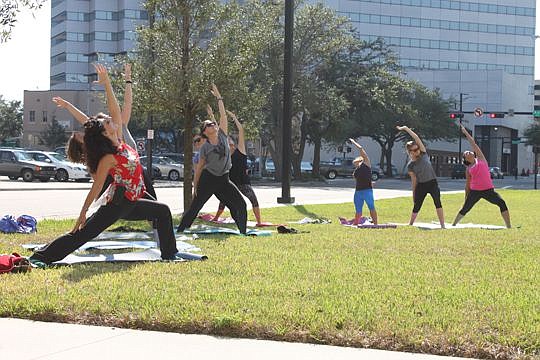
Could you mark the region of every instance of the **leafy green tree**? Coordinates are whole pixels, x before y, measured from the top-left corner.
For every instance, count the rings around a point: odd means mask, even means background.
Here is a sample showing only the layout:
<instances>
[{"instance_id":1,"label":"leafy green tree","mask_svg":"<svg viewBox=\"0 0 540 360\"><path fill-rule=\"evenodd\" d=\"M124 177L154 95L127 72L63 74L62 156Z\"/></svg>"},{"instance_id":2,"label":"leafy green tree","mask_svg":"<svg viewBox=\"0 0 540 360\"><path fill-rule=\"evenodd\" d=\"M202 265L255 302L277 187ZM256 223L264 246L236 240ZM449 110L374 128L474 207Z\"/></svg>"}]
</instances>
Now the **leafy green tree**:
<instances>
[{"instance_id":1,"label":"leafy green tree","mask_svg":"<svg viewBox=\"0 0 540 360\"><path fill-rule=\"evenodd\" d=\"M23 113L20 101L6 101L0 94L0 143L11 137L17 137L21 136L23 127Z\"/></svg>"},{"instance_id":2,"label":"leafy green tree","mask_svg":"<svg viewBox=\"0 0 540 360\"><path fill-rule=\"evenodd\" d=\"M45 130L41 132L41 137L43 141L48 147L52 149L59 146L66 144L69 137L68 136L64 127L57 121L54 116L50 124Z\"/></svg>"},{"instance_id":3,"label":"leafy green tree","mask_svg":"<svg viewBox=\"0 0 540 360\"><path fill-rule=\"evenodd\" d=\"M304 4L300 0L297 4L294 27L293 72L293 110L295 121L301 123L296 127L297 133L293 135L292 162L295 175L300 176L300 164L305 143L310 138L309 131L316 140L319 127L316 123L329 116L329 113L341 107L334 102L342 102L332 85L323 82L317 75L317 68L326 62L354 41L351 28L346 18L337 16L334 11L320 4ZM268 21L274 25L268 35L267 45L259 59L259 64L252 80L268 95L262 110L264 116L260 133L263 144L267 147L275 165L277 179L281 178L282 127L283 51L284 24L277 20L283 8L274 6L268 9ZM329 111L320 112L324 105Z\"/></svg>"},{"instance_id":4,"label":"leafy green tree","mask_svg":"<svg viewBox=\"0 0 540 360\"><path fill-rule=\"evenodd\" d=\"M21 8L25 8L29 9L34 10L41 8L45 0L3 0L0 4L0 43L5 42L10 39L11 33L14 27L17 20L17 15L21 12Z\"/></svg>"},{"instance_id":5,"label":"leafy green tree","mask_svg":"<svg viewBox=\"0 0 540 360\"><path fill-rule=\"evenodd\" d=\"M536 120L526 128L524 135L527 139L526 145L530 145L540 147L540 121Z\"/></svg>"},{"instance_id":6,"label":"leafy green tree","mask_svg":"<svg viewBox=\"0 0 540 360\"><path fill-rule=\"evenodd\" d=\"M139 39L134 71L135 82L134 103L139 114L159 114L159 126L169 126L181 130L183 137L185 162L184 167L184 207L190 206L192 193L192 165L189 160L192 156L192 138L198 119L202 121L207 102L215 106L215 101L209 91L211 83L217 84L224 98L226 107L252 122L256 115L249 103L258 101L256 88L249 86L249 76L256 63L257 49L262 46L268 24L262 21L264 13L255 0L242 7L235 2L223 4L216 0L148 0L145 5L149 12L150 25L138 31ZM251 127L247 124L248 132Z\"/></svg>"},{"instance_id":7,"label":"leafy green tree","mask_svg":"<svg viewBox=\"0 0 540 360\"><path fill-rule=\"evenodd\" d=\"M451 140L456 138L455 124L448 120L447 113L451 101L443 99L437 90L431 90L414 81L404 79L398 75L388 73L381 77L374 79L375 83L373 87L374 94L372 102L361 117L352 120L353 136L368 136L381 146L381 163L386 165L385 172L387 176L392 176L391 168L393 147L395 143L406 140L408 135L396 130L396 125L406 125L413 129L422 139L430 141L444 140Z\"/></svg>"},{"instance_id":8,"label":"leafy green tree","mask_svg":"<svg viewBox=\"0 0 540 360\"><path fill-rule=\"evenodd\" d=\"M320 150L323 142L336 145L341 144L356 131L357 123L363 119L369 123L369 118L364 119L364 115L371 107L376 98L374 96L377 92L377 83L375 79L379 79L399 69L392 51L380 40L369 42L356 39L348 43L346 47L318 66L315 72L317 82L316 89L328 89L326 94L312 105L316 109L318 104L322 105L320 109L327 113L310 126L310 139L315 148L313 166L313 174L319 176Z\"/></svg>"}]
</instances>

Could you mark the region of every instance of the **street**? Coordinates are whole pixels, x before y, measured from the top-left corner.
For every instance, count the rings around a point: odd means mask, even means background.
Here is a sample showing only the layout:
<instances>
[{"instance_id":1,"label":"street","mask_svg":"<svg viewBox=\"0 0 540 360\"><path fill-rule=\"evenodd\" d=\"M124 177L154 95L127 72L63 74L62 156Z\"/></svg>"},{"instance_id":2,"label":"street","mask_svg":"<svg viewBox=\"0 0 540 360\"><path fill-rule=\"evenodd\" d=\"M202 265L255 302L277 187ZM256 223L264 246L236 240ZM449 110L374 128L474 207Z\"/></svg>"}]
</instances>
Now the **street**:
<instances>
[{"instance_id":1,"label":"street","mask_svg":"<svg viewBox=\"0 0 540 360\"><path fill-rule=\"evenodd\" d=\"M0 180L0 215L10 214L16 216L23 214L32 215L38 219L49 218L76 218L92 183L59 182L53 181L45 183L38 182L26 183L20 180L12 181L2 176ZM339 178L335 180L323 182L293 182L290 195L296 199L294 205L352 202L354 190L354 181L350 178ZM156 190L159 200L169 205L173 214L177 215L183 212L182 189L181 183L158 181L156 185ZM403 196L411 196L410 181L403 179L381 179L374 184L375 199L380 199ZM261 208L284 206L277 203L277 198L281 196L281 184L266 181L253 183ZM493 181L496 188L525 189L533 189L534 181L532 177L520 177L516 180L512 177ZM454 180L446 178L438 179L441 190L445 192L456 192L463 191L465 180ZM218 206L218 200L213 196L202 210L206 212L215 212Z\"/></svg>"}]
</instances>

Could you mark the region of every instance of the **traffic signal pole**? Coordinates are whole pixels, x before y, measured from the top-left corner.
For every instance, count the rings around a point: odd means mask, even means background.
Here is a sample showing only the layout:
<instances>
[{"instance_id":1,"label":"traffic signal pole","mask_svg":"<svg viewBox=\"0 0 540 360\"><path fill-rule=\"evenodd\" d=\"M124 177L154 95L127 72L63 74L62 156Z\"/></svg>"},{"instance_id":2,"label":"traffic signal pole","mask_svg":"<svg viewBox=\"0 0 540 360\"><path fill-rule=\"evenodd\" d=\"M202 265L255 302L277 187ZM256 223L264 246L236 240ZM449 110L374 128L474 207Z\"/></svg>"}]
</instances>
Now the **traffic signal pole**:
<instances>
[{"instance_id":1,"label":"traffic signal pole","mask_svg":"<svg viewBox=\"0 0 540 360\"><path fill-rule=\"evenodd\" d=\"M463 112L463 93L460 93L460 97L459 116L459 126L460 124L459 133L459 141L458 160L461 156L462 152L462 133L461 128L462 124Z\"/></svg>"}]
</instances>

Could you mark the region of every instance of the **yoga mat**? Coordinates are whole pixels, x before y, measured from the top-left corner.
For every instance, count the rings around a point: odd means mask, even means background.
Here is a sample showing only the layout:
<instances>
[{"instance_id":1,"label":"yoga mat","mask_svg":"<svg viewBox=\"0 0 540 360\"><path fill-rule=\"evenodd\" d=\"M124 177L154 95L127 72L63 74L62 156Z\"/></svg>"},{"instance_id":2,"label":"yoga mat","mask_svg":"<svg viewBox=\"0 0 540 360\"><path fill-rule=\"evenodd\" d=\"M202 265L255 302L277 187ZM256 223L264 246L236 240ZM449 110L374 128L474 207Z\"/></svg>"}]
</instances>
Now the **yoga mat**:
<instances>
[{"instance_id":1,"label":"yoga mat","mask_svg":"<svg viewBox=\"0 0 540 360\"><path fill-rule=\"evenodd\" d=\"M55 265L70 265L84 263L109 262L135 262L158 261L162 261L160 251L157 249L148 249L144 251L119 254L80 255L71 254L59 261L52 263ZM174 262L181 262L191 260L204 260L208 258L206 256L187 253L178 253L181 257L181 259L174 260Z\"/></svg>"},{"instance_id":2,"label":"yoga mat","mask_svg":"<svg viewBox=\"0 0 540 360\"><path fill-rule=\"evenodd\" d=\"M233 224L235 223L234 219L230 218L231 217L225 218L220 217L216 220L213 220L214 216L215 215L209 214L202 214L198 216L198 218L206 221L215 223L220 224Z\"/></svg>"},{"instance_id":3,"label":"yoga mat","mask_svg":"<svg viewBox=\"0 0 540 360\"><path fill-rule=\"evenodd\" d=\"M361 219L361 223L357 225L354 225L354 219L348 220L345 218L339 217L340 224L345 226L364 229L382 229L397 228L397 224L378 224L376 225L372 223L369 219L364 217Z\"/></svg>"},{"instance_id":4,"label":"yoga mat","mask_svg":"<svg viewBox=\"0 0 540 360\"><path fill-rule=\"evenodd\" d=\"M110 250L133 249L141 249L158 248L157 242L153 241L89 241L78 249L75 251L96 250ZM178 251L200 251L200 249L193 245L182 241L177 241L176 244ZM21 247L31 250L35 250L42 247L47 244L25 244Z\"/></svg>"},{"instance_id":5,"label":"yoga mat","mask_svg":"<svg viewBox=\"0 0 540 360\"><path fill-rule=\"evenodd\" d=\"M499 230L506 229L506 227L502 226L486 224L481 224L465 223L454 226L450 223L446 223L445 226L447 230L460 229L470 229L474 228L478 229L495 230ZM441 229L440 224L435 222L431 223L427 223L417 222L412 225L423 230L434 230ZM397 225L409 225L407 224L394 224Z\"/></svg>"},{"instance_id":6,"label":"yoga mat","mask_svg":"<svg viewBox=\"0 0 540 360\"><path fill-rule=\"evenodd\" d=\"M233 229L224 227L218 227L206 225L196 225L184 230L185 233L194 234L229 234L240 235L240 233L237 229ZM248 229L247 231L247 235L254 236L269 236L272 234L271 231L266 230Z\"/></svg>"}]
</instances>

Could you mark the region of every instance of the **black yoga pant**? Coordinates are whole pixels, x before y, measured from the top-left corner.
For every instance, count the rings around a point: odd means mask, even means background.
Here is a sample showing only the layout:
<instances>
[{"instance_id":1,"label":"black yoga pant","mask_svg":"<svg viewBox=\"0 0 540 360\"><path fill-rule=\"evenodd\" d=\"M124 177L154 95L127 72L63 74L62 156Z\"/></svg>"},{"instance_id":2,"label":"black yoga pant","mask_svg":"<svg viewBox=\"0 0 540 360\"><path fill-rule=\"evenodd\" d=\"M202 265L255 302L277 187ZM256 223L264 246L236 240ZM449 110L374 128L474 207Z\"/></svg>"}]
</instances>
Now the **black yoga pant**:
<instances>
[{"instance_id":1,"label":"black yoga pant","mask_svg":"<svg viewBox=\"0 0 540 360\"><path fill-rule=\"evenodd\" d=\"M72 233L68 233L58 238L42 249L36 251L30 258L39 260L47 264L60 260L64 258L84 244L94 238L119 219L132 220L155 220L157 227L160 243L161 257L164 259L172 259L178 251L176 247L176 241L173 228L172 217L169 207L165 204L156 201L144 199L139 199L135 203L124 198L117 204L109 203L99 208L86 222L83 228Z\"/></svg>"},{"instance_id":2,"label":"black yoga pant","mask_svg":"<svg viewBox=\"0 0 540 360\"><path fill-rule=\"evenodd\" d=\"M237 187L242 194L249 199L253 208L259 207L259 205L258 200L254 191L251 185L249 184L242 184L240 185L236 184ZM224 210L225 206L224 202L220 202L219 205L219 210Z\"/></svg>"},{"instance_id":3,"label":"black yoga pant","mask_svg":"<svg viewBox=\"0 0 540 360\"><path fill-rule=\"evenodd\" d=\"M436 178L427 182L421 183L417 183L415 190L414 197L414 202L413 213L418 213L423 205L424 200L428 193L430 194L433 200L434 204L437 209L442 208L440 191Z\"/></svg>"},{"instance_id":4,"label":"black yoga pant","mask_svg":"<svg viewBox=\"0 0 540 360\"><path fill-rule=\"evenodd\" d=\"M498 206L501 213L508 210L505 202L499 194L492 188L487 190L470 190L467 196L464 204L462 208L459 212L462 216L466 215L479 200L483 198L489 202Z\"/></svg>"},{"instance_id":5,"label":"black yoga pant","mask_svg":"<svg viewBox=\"0 0 540 360\"><path fill-rule=\"evenodd\" d=\"M220 176L216 176L203 169L198 183L196 196L193 200L189 209L184 213L177 231L181 232L190 227L201 209L211 196L214 195L230 209L231 215L235 221L238 228L242 234L246 234L247 216L246 204L239 190L229 179L228 174Z\"/></svg>"}]
</instances>

